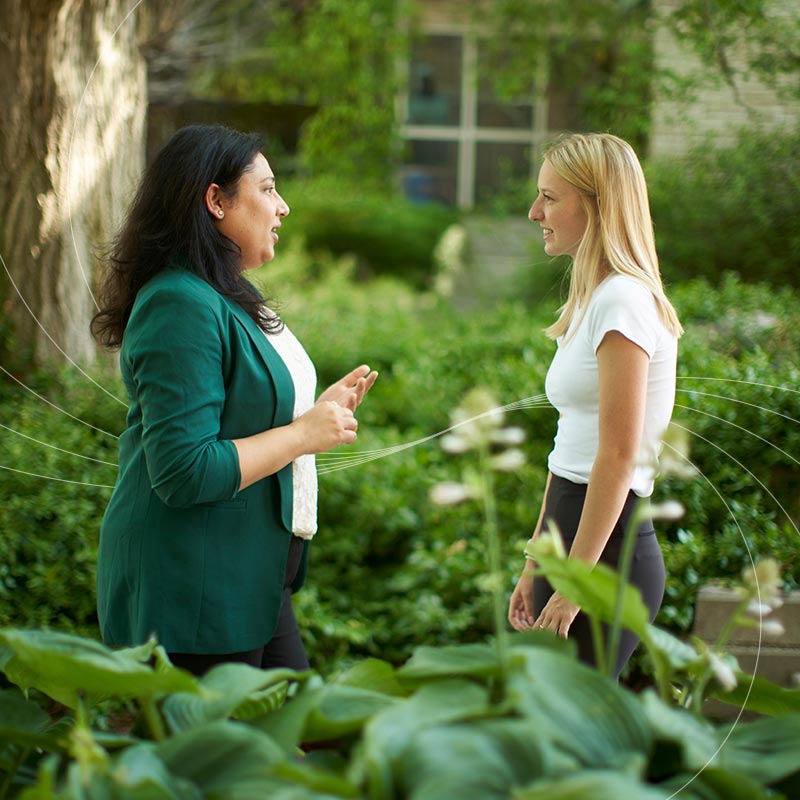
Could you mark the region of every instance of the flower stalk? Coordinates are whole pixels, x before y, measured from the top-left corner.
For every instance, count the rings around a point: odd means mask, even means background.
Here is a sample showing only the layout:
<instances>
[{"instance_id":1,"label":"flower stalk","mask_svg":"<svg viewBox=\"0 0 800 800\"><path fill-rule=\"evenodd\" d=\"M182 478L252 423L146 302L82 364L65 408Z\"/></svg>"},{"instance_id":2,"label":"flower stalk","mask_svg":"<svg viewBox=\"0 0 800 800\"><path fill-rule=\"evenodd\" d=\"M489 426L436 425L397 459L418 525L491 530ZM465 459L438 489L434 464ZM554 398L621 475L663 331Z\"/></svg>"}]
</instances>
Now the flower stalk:
<instances>
[{"instance_id":1,"label":"flower stalk","mask_svg":"<svg viewBox=\"0 0 800 800\"><path fill-rule=\"evenodd\" d=\"M505 603L502 578L503 574L494 478L494 471L514 472L524 464L524 455L517 447L524 439L524 432L518 427L502 427L502 413L492 395L480 389L470 392L452 415L453 426L450 433L442 439L442 448L446 453L456 456L473 453L477 460L477 469L465 467L460 482L447 481L436 486L431 490L431 501L441 505L451 505L468 500L479 500L483 510L483 523L488 559L488 572L484 585L491 594L497 656L503 677L507 674L509 663L509 640L506 628Z\"/></svg>"}]
</instances>

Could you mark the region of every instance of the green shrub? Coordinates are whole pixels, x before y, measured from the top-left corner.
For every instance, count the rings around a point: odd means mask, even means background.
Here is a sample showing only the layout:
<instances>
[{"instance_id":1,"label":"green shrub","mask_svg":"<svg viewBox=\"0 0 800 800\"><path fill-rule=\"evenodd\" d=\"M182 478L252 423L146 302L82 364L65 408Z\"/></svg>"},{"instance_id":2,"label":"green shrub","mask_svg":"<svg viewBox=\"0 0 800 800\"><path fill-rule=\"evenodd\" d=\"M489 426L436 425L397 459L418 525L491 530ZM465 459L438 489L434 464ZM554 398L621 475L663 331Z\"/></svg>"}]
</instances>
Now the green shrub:
<instances>
[{"instance_id":1,"label":"green shrub","mask_svg":"<svg viewBox=\"0 0 800 800\"><path fill-rule=\"evenodd\" d=\"M735 147L720 148L710 143L692 150L688 156L659 161L649 165L647 176L658 249L665 278L668 282L704 277L716 282L724 271L735 271L747 282L766 281L774 285L800 286L800 274L797 269L797 254L800 250L800 138L796 130L781 132L741 132Z\"/></svg>"},{"instance_id":2,"label":"green shrub","mask_svg":"<svg viewBox=\"0 0 800 800\"><path fill-rule=\"evenodd\" d=\"M360 278L381 275L394 275L417 287L428 286L434 272L433 250L444 230L457 219L457 213L452 209L433 204L415 205L402 198L367 190L338 181L320 179L316 181L300 181L283 183L280 190L293 210L281 229L281 239L290 243L302 236L309 250L337 255L349 254L356 256Z\"/></svg>"},{"instance_id":3,"label":"green shrub","mask_svg":"<svg viewBox=\"0 0 800 800\"><path fill-rule=\"evenodd\" d=\"M786 289L777 292L764 285L748 285L728 274L716 291L701 280L678 287L671 294L688 330L680 344L679 375L674 420L690 429L691 460L699 467L700 477L687 483L669 477L657 485L658 496L679 498L688 509L685 518L669 529L663 539L669 578L661 619L684 631L692 624L694 598L700 583L713 577L732 581L753 558L770 555L783 564L786 589L796 589L800 581L800 563L797 556L797 526L800 521L800 466L795 455L800 451L800 394L796 391L800 378L796 355L800 346L800 318L796 292Z\"/></svg>"},{"instance_id":4,"label":"green shrub","mask_svg":"<svg viewBox=\"0 0 800 800\"><path fill-rule=\"evenodd\" d=\"M125 408L77 373L64 371L56 377L38 376L27 379L28 386L72 416L62 413L11 381L0 382L0 417L5 421L0 436L0 521L0 625L26 625L96 634L94 583L96 552L100 523L116 476L117 446L115 437L124 428ZM124 398L121 382L105 373L94 376L113 393Z\"/></svg>"},{"instance_id":5,"label":"green shrub","mask_svg":"<svg viewBox=\"0 0 800 800\"><path fill-rule=\"evenodd\" d=\"M377 655L397 663L417 644L479 640L491 629L491 598L476 586L487 565L480 516L466 508L444 512L427 501L430 488L447 476L450 469L435 439L378 460L320 475L320 532L315 539L311 559L311 591L303 590L295 600L314 662L325 670L338 655ZM361 410L358 452L378 450L422 439L449 427L449 414L472 385L490 385L503 405L543 392L544 376L554 345L538 333L545 320L534 321L522 306L508 306L493 313L461 317L431 295L413 294L403 282L386 280L354 285L343 265L317 264L327 277L322 281L303 283L308 261L295 252L276 271L269 267L262 278L275 288L290 271L293 289L284 293L284 316L316 362L321 388L362 362L381 372L378 381ZM518 563L522 545L535 524L555 422L552 408L509 413L509 422L526 428L529 463L519 474L500 476L498 499L508 563ZM317 459L321 469L335 461L324 454Z\"/></svg>"},{"instance_id":6,"label":"green shrub","mask_svg":"<svg viewBox=\"0 0 800 800\"><path fill-rule=\"evenodd\" d=\"M0 670L15 686L0 692L3 745L0 766L3 795L48 800L229 797L324 800L335 798L524 798L623 797L630 800L652 800L675 794L705 800L736 798L796 797L800 782L796 753L800 740L800 693L721 667L722 656L703 654L648 625L649 647L660 664L661 691L636 696L596 670L576 662L569 643L544 632L516 636L502 655L489 643L440 648L420 647L401 669L376 659L364 660L326 683L311 671L261 670L242 664L222 664L199 679L173 666L153 639L141 647L109 650L98 643L59 633L0 628ZM701 701L707 695L740 707L746 695L747 704L770 717L730 727L703 719ZM128 720L116 719L110 731L97 703L101 697L126 708ZM584 569L581 584L608 602L614 589ZM697 703L679 707L670 691L672 679ZM737 682L724 688L716 678L725 672ZM46 710L60 704L55 720Z\"/></svg>"},{"instance_id":7,"label":"green shrub","mask_svg":"<svg viewBox=\"0 0 800 800\"><path fill-rule=\"evenodd\" d=\"M677 422L691 428L691 457L703 475L693 480L663 479L657 486L657 498L677 498L687 509L680 523L658 526L670 576L660 622L680 631L691 626L695 594L701 580L736 578L751 556L773 555L783 564L787 589L800 584L797 540L800 433L800 377L795 354L800 350L800 316L796 291L777 291L728 278L716 289L701 280L677 287L671 293L687 329L680 347ZM488 564L478 511L467 506L443 510L428 501L429 488L454 474L436 439L345 469L329 471L338 456L320 456L320 531L313 544L308 585L295 598L311 661L324 673L365 654L400 663L416 645L478 641L491 631L491 599L479 584ZM448 428L450 412L472 386L488 386L503 404L543 393L545 376L555 346L540 333L552 317L553 304L531 311L515 302L462 317L432 294L414 292L405 282L390 278L358 283L352 281L353 261L306 255L295 243L255 279L282 300L282 313L316 362L321 388L362 362L380 371L378 382L360 411L359 444L340 452L355 454L403 446ZM94 632L93 556L109 489L49 481L0 470L0 625L39 626ZM527 464L517 473L497 477L498 509L509 593L522 562L521 549L538 516L556 421L552 408L509 411L508 422L525 428ZM0 385L0 413L7 426L62 448L116 462L115 440L63 416L8 381ZM0 428L0 464L40 474L106 485L114 482L114 469L41 447ZM121 432L125 410L80 376L66 374L60 381L40 379L35 388L54 402L105 431ZM115 389L118 381L102 377L99 382Z\"/></svg>"}]
</instances>

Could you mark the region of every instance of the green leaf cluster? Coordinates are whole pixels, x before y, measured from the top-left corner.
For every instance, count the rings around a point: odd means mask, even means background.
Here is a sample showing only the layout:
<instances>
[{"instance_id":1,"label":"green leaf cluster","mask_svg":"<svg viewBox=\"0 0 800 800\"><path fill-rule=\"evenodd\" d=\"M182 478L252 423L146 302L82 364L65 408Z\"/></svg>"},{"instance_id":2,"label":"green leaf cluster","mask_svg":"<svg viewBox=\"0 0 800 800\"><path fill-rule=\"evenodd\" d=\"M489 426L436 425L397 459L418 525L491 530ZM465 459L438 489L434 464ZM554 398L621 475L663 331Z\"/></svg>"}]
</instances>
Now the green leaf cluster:
<instances>
[{"instance_id":1,"label":"green leaf cluster","mask_svg":"<svg viewBox=\"0 0 800 800\"><path fill-rule=\"evenodd\" d=\"M113 651L71 635L2 628L0 632L0 667L8 678L32 692L68 699L71 710L57 722L33 699L12 688L0 692L0 797L38 798L309 798L403 798L436 800L456 796L488 798L617 797L652 799L680 790L683 797L708 799L790 797L800 781L795 755L800 739L800 716L786 705L774 719L718 727L649 693L637 697L594 670L576 662L568 644L543 632L516 637L505 666L490 643L418 649L401 669L370 658L325 683L313 673L258 669L232 664L216 667L200 680L172 666L154 641L140 648ZM141 711L141 724L110 734L97 728L95 709L100 697L113 697Z\"/></svg>"},{"instance_id":2,"label":"green leaf cluster","mask_svg":"<svg viewBox=\"0 0 800 800\"><path fill-rule=\"evenodd\" d=\"M357 455L396 447L393 454L320 474L320 531L312 546L309 580L294 602L312 662L325 674L365 656L401 664L417 645L479 642L493 630L491 599L482 582L488 560L478 512L467 505L445 510L428 502L430 487L452 477L452 466L431 435L448 428L450 411L475 384L490 387L502 405L541 393L554 345L540 333L552 318L553 305L530 308L516 301L463 316L430 292L419 293L397 279L352 280L353 261L308 254L294 244L256 278L283 301L282 314L316 361L322 387L365 361L382 374L360 412L359 444L347 452ZM800 434L797 353L800 346L800 320L796 292L749 285L731 276L716 288L698 280L669 290L687 329L680 346L676 422L688 428L692 459L702 474L692 481L668 476L657 483L657 498L678 498L687 510L680 522L658 524L669 577L659 622L678 632L691 629L698 586L710 579L736 580L751 559L771 554L782 564L787 589L800 583L797 542ZM9 380L0 383L0 417L8 430L0 430L0 465L78 483L64 483L0 469L0 624L61 629L96 636L94 569L100 522L111 490L85 484L114 484L115 469L34 443L19 433L67 450L111 462L116 461L116 440L59 412ZM526 463L520 471L495 476L505 593L522 567L521 552L537 518L556 421L552 408L535 407L506 413L506 422L524 427ZM68 373L26 379L44 398L104 431L119 433L124 425L124 408L80 376ZM111 370L95 378L120 397L125 393ZM319 469L336 464L320 456Z\"/></svg>"},{"instance_id":3,"label":"green leaf cluster","mask_svg":"<svg viewBox=\"0 0 800 800\"><path fill-rule=\"evenodd\" d=\"M762 130L756 126L739 132L732 146L722 147L710 141L693 149L684 157L651 163L646 170L657 246L665 280L675 282L701 277L717 283L726 271L733 271L749 282L763 281L775 286L800 286L796 255L800 246L800 138L796 129Z\"/></svg>"}]
</instances>

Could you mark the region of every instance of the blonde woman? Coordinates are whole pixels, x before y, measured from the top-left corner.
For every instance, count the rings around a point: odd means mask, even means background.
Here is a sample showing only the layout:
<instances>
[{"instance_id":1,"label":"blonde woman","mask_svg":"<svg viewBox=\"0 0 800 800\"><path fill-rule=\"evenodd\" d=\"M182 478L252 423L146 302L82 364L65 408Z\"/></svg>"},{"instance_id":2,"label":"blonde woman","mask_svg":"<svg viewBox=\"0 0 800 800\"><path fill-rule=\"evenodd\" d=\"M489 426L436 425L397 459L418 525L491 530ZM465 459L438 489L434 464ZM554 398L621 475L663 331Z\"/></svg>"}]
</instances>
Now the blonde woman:
<instances>
[{"instance_id":1,"label":"blonde woman","mask_svg":"<svg viewBox=\"0 0 800 800\"><path fill-rule=\"evenodd\" d=\"M533 538L552 520L563 535L568 555L593 565L600 561L617 566L623 535L637 499L650 496L661 438L669 422L674 404L677 346L682 329L676 313L665 294L659 271L645 181L637 156L626 142L610 134L573 134L564 137L546 151L538 180L538 193L528 217L541 226L546 254L571 256L573 263L569 296L556 322L544 332L559 344L546 378L546 394L560 414L554 447L549 456L545 498ZM576 641L580 660L595 663L588 621L578 607L554 591L544 578L531 576L532 562L529 558L510 600L509 621L516 630L544 628ZM662 602L666 574L662 554L650 520L639 525L630 580L641 592L653 620ZM615 662L617 678L638 643L632 633L624 630Z\"/></svg>"}]
</instances>

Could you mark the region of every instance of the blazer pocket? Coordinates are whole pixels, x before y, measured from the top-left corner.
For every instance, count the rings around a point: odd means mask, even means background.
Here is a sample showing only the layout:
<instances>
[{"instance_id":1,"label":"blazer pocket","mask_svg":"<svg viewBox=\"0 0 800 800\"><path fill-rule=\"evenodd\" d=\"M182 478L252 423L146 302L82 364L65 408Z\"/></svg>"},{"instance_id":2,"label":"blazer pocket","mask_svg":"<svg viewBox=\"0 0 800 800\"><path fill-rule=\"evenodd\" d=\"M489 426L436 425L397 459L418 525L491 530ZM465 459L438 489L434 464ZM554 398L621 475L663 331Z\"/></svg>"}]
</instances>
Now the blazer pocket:
<instances>
[{"instance_id":1,"label":"blazer pocket","mask_svg":"<svg viewBox=\"0 0 800 800\"><path fill-rule=\"evenodd\" d=\"M207 503L197 504L197 508L203 508L217 510L228 510L241 511L247 509L247 499L241 498L237 498L232 500Z\"/></svg>"}]
</instances>

